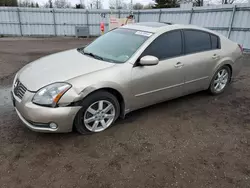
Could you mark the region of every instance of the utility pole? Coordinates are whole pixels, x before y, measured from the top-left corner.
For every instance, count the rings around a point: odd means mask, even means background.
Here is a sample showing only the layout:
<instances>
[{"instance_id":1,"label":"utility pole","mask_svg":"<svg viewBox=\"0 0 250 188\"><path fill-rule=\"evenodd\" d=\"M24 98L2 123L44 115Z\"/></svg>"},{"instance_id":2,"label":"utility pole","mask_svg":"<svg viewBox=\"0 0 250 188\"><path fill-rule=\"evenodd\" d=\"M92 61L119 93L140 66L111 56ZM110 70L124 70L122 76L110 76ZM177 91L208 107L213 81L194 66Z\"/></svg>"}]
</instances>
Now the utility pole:
<instances>
[{"instance_id":1,"label":"utility pole","mask_svg":"<svg viewBox=\"0 0 250 188\"><path fill-rule=\"evenodd\" d=\"M131 6L130 4L131 7L130 8L132 9L130 10L132 15L133 15L133 0L131 0Z\"/></svg>"},{"instance_id":2,"label":"utility pole","mask_svg":"<svg viewBox=\"0 0 250 188\"><path fill-rule=\"evenodd\" d=\"M84 0L80 0L80 4L81 8L83 8L84 2Z\"/></svg>"}]
</instances>

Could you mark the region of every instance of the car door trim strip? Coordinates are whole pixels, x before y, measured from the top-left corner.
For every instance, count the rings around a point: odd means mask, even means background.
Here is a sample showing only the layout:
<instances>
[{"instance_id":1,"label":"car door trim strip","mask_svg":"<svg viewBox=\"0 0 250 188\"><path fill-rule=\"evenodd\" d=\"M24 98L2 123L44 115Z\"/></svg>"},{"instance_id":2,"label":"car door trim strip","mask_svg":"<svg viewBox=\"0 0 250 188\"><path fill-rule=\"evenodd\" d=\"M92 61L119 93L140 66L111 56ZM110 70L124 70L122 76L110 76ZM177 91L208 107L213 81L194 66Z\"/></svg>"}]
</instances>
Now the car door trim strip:
<instances>
[{"instance_id":1,"label":"car door trim strip","mask_svg":"<svg viewBox=\"0 0 250 188\"><path fill-rule=\"evenodd\" d=\"M138 94L135 95L135 97L139 97L145 95L157 92L167 89L168 89L180 86L186 84L198 81L204 79L208 78L208 76L204 76L206 77L203 77L196 79L185 82L186 83L177 84L170 86L154 90Z\"/></svg>"},{"instance_id":2,"label":"car door trim strip","mask_svg":"<svg viewBox=\"0 0 250 188\"><path fill-rule=\"evenodd\" d=\"M153 93L158 92L163 90L172 88L177 87L185 84L183 83L179 83L181 84L178 84L166 87L154 90L142 93L138 94L135 95L135 97L143 96L144 95Z\"/></svg>"},{"instance_id":3,"label":"car door trim strip","mask_svg":"<svg viewBox=\"0 0 250 188\"><path fill-rule=\"evenodd\" d=\"M205 79L209 78L207 77L209 76L204 76L206 77L203 77L196 79L188 81L185 82L185 84L191 83L194 82Z\"/></svg>"}]
</instances>

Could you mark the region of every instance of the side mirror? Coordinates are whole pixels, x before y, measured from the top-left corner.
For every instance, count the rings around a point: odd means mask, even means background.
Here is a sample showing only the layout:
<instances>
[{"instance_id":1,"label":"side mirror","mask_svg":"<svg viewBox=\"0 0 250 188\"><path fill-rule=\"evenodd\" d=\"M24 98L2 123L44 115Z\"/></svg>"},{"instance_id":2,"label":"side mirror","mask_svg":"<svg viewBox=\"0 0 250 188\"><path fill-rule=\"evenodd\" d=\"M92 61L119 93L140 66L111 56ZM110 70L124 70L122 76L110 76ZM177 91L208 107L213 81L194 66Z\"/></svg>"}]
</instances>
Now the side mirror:
<instances>
[{"instance_id":1,"label":"side mirror","mask_svg":"<svg viewBox=\"0 0 250 188\"><path fill-rule=\"evenodd\" d=\"M157 65L159 63L159 59L157 57L148 55L143 57L140 59L140 65L144 66L148 66Z\"/></svg>"}]
</instances>

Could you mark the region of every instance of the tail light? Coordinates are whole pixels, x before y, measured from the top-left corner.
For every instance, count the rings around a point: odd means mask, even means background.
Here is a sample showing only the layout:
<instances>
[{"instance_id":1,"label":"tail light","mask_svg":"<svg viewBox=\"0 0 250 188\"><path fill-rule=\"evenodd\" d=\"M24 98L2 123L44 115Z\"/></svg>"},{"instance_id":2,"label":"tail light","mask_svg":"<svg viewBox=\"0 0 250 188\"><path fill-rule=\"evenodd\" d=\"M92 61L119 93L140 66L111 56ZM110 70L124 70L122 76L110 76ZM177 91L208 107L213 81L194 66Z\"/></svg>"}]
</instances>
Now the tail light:
<instances>
[{"instance_id":1,"label":"tail light","mask_svg":"<svg viewBox=\"0 0 250 188\"><path fill-rule=\"evenodd\" d=\"M243 53L243 48L239 43L238 45L239 47L242 53Z\"/></svg>"}]
</instances>

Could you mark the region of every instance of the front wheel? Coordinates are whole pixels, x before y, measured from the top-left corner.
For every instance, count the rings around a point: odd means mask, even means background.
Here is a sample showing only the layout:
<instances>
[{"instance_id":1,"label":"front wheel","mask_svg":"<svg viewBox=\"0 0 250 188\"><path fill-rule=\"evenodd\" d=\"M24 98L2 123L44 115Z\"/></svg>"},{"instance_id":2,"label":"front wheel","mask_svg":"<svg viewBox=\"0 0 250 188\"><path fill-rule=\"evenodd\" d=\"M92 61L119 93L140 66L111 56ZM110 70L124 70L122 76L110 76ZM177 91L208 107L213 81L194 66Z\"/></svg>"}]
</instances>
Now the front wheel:
<instances>
[{"instance_id":1,"label":"front wheel","mask_svg":"<svg viewBox=\"0 0 250 188\"><path fill-rule=\"evenodd\" d=\"M216 72L210 84L209 91L211 94L216 95L221 93L224 92L224 91L228 85L231 77L231 71L229 67L227 66L223 66Z\"/></svg>"},{"instance_id":2,"label":"front wheel","mask_svg":"<svg viewBox=\"0 0 250 188\"><path fill-rule=\"evenodd\" d=\"M83 134L94 133L103 131L112 125L117 118L118 118L120 110L120 106L118 101L115 96L108 92L104 91L99 91L92 94L86 98L82 101L82 107L77 114L75 120L75 127L77 131L81 134Z\"/></svg>"}]
</instances>

